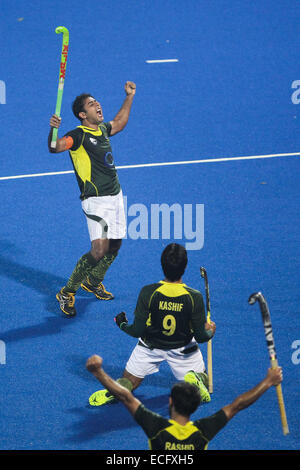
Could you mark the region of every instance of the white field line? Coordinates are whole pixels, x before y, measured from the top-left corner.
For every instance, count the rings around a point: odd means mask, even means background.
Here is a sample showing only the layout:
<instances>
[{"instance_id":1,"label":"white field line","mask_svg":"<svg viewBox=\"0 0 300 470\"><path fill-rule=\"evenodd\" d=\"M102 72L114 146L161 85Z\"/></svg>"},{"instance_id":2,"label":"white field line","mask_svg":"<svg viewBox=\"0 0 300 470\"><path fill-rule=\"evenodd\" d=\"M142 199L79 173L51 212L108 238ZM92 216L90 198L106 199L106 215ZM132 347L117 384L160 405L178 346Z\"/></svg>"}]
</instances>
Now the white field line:
<instances>
[{"instance_id":1,"label":"white field line","mask_svg":"<svg viewBox=\"0 0 300 470\"><path fill-rule=\"evenodd\" d=\"M214 163L232 161L250 160L283 157L300 156L300 152L295 153L291 153L275 154L264 155L248 156L234 157L222 158L208 159L172 162L151 163L143 164L130 165L116 166L116 169L129 169L138 168L155 167L168 166L183 165L205 163ZM74 170L69 170L67 171L63 171L31 174L8 176L0 177L0 181L5 180L36 177L49 176L57 175L70 174L74 173Z\"/></svg>"},{"instance_id":2,"label":"white field line","mask_svg":"<svg viewBox=\"0 0 300 470\"><path fill-rule=\"evenodd\" d=\"M180 60L176 59L153 59L151 60L146 60L146 63L152 64L153 63L166 63L177 62Z\"/></svg>"},{"instance_id":3,"label":"white field line","mask_svg":"<svg viewBox=\"0 0 300 470\"><path fill-rule=\"evenodd\" d=\"M35 177L48 176L57 175L74 173L74 169L69 171L52 172L44 173L29 174L21 175L10 176L4 177L0 177L0 180L8 180L13 179L30 178Z\"/></svg>"}]
</instances>

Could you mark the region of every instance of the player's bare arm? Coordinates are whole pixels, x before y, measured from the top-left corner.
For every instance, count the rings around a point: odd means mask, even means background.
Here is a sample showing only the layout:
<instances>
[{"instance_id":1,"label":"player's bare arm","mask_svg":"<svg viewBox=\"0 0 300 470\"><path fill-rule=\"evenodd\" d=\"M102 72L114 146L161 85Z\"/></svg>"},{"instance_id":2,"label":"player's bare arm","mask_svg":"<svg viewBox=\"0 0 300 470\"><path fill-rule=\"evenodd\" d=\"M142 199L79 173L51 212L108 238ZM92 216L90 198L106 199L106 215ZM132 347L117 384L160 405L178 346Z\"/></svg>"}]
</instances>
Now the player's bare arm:
<instances>
[{"instance_id":1,"label":"player's bare arm","mask_svg":"<svg viewBox=\"0 0 300 470\"><path fill-rule=\"evenodd\" d=\"M266 377L256 386L252 389L246 392L239 396L229 405L223 407L223 410L227 416L228 420L232 418L240 411L250 406L262 395L271 387L280 384L282 381L282 370L281 366L276 368L269 368Z\"/></svg>"},{"instance_id":2,"label":"player's bare arm","mask_svg":"<svg viewBox=\"0 0 300 470\"><path fill-rule=\"evenodd\" d=\"M48 147L50 152L53 153L57 153L62 152L70 148L68 144L68 138L65 137L61 138L57 138L56 147L57 148L52 148L51 146L52 134L54 128L58 129L61 123L61 117L57 117L55 114L51 116L50 121L50 132L48 138Z\"/></svg>"},{"instance_id":3,"label":"player's bare arm","mask_svg":"<svg viewBox=\"0 0 300 470\"><path fill-rule=\"evenodd\" d=\"M123 130L126 125L128 121L133 100L136 90L136 84L130 80L125 83L125 89L126 97L121 108L115 117L110 123L112 127L111 131L111 135L114 135L119 132Z\"/></svg>"},{"instance_id":4,"label":"player's bare arm","mask_svg":"<svg viewBox=\"0 0 300 470\"><path fill-rule=\"evenodd\" d=\"M102 368L103 360L100 356L96 355L92 355L87 361L86 366L87 370L91 372L111 394L124 404L132 415L134 415L141 403L140 401L133 396L131 392L110 377Z\"/></svg>"}]
</instances>

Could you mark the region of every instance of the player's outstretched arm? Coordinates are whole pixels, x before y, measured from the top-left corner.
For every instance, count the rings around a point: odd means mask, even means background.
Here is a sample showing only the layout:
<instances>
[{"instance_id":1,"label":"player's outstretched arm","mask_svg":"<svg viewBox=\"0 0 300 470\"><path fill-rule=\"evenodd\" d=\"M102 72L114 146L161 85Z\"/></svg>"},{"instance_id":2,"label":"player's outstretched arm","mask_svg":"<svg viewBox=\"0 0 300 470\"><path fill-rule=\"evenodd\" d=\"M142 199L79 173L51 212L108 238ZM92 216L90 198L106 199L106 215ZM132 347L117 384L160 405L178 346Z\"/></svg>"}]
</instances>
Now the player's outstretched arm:
<instances>
[{"instance_id":1,"label":"player's outstretched arm","mask_svg":"<svg viewBox=\"0 0 300 470\"><path fill-rule=\"evenodd\" d=\"M265 378L256 386L252 389L239 396L229 405L223 407L223 410L227 416L228 420L232 418L240 411L250 406L251 405L272 386L278 385L282 380L282 368L280 367L267 369L269 370Z\"/></svg>"},{"instance_id":2,"label":"player's outstretched arm","mask_svg":"<svg viewBox=\"0 0 300 470\"><path fill-rule=\"evenodd\" d=\"M123 403L127 408L132 415L134 415L141 403L139 400L134 397L130 391L111 378L102 368L103 359L97 355L93 355L87 360L86 367L101 383L115 398Z\"/></svg>"},{"instance_id":3,"label":"player's outstretched arm","mask_svg":"<svg viewBox=\"0 0 300 470\"><path fill-rule=\"evenodd\" d=\"M122 312L117 315L114 319L118 327L123 331L129 335L133 337L138 338L142 337L144 333L147 326L146 321L147 321L147 317L135 315L134 321L132 325L128 325L128 320L125 312Z\"/></svg>"},{"instance_id":4,"label":"player's outstretched arm","mask_svg":"<svg viewBox=\"0 0 300 470\"><path fill-rule=\"evenodd\" d=\"M50 127L51 127L48 138L48 146L50 153L57 153L62 152L68 149L69 148L67 139L65 137L61 138L57 138L56 147L57 148L53 148L52 149L51 144L53 129L55 128L59 128L59 127L61 123L61 118L55 115L52 115L50 119Z\"/></svg>"},{"instance_id":5,"label":"player's outstretched arm","mask_svg":"<svg viewBox=\"0 0 300 470\"><path fill-rule=\"evenodd\" d=\"M128 81L125 84L125 89L126 97L123 103L121 108L115 117L110 123L112 127L111 131L111 135L114 135L119 132L123 130L126 125L128 121L133 100L136 90L136 86L134 82Z\"/></svg>"}]
</instances>

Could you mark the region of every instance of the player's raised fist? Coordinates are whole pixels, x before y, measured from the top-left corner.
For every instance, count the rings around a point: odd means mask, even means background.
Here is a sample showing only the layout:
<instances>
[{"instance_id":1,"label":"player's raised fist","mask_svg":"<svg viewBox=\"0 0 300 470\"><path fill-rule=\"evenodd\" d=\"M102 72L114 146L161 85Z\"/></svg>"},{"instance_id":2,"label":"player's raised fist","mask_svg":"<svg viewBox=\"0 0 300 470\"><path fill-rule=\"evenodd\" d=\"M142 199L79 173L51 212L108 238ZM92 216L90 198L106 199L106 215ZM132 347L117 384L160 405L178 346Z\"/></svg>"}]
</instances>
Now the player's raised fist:
<instances>
[{"instance_id":1,"label":"player's raised fist","mask_svg":"<svg viewBox=\"0 0 300 470\"><path fill-rule=\"evenodd\" d=\"M135 83L131 81L127 81L125 84L125 91L127 95L134 95L136 91L136 85Z\"/></svg>"},{"instance_id":2,"label":"player's raised fist","mask_svg":"<svg viewBox=\"0 0 300 470\"><path fill-rule=\"evenodd\" d=\"M100 356L96 355L92 355L87 361L86 366L87 370L91 372L95 372L96 371L102 367L103 360Z\"/></svg>"}]
</instances>

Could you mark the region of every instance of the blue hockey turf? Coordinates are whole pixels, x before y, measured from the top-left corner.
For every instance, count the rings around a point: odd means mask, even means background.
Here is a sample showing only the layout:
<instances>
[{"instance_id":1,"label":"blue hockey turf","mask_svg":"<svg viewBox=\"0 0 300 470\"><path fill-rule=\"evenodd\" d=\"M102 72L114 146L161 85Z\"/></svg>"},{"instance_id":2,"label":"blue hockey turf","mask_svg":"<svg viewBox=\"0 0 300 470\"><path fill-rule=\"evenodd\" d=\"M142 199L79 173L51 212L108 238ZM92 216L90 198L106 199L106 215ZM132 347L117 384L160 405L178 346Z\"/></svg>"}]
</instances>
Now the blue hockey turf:
<instances>
[{"instance_id":1,"label":"blue hockey turf","mask_svg":"<svg viewBox=\"0 0 300 470\"><path fill-rule=\"evenodd\" d=\"M269 304L278 359L284 373L283 391L290 434L283 437L275 388L271 389L251 407L237 415L208 446L212 450L297 450L300 445L300 402L299 185L300 161L299 124L299 34L296 1L229 1L170 0L93 2L65 1L40 2L2 1L1 32L0 112L2 116L0 186L2 191L0 250L1 309L0 320L0 450L147 450L147 438L121 403L99 408L88 407L88 397L102 386L85 368L86 358L95 353L102 355L106 372L118 379L136 342L117 328L112 318L123 309L131 322L140 287L162 279L160 253L170 240L189 245L189 264L183 281L205 294L199 267L206 266L210 286L212 317L218 327L213 342L214 391L211 403L202 406L191 418L210 415L264 378L269 362L259 306L247 304L250 294L261 290ZM70 41L60 135L79 125L71 112L71 102L80 92L92 93L101 102L106 122L113 118L123 102L125 81L133 80L138 86L128 126L111 141L127 206L128 235L105 280L105 286L116 295L113 302L102 302L80 289L76 298L77 317L69 320L62 316L54 294L64 285L80 256L89 250L90 242L74 173L68 154L52 155L47 150L48 122L55 109L61 41L54 28L62 24L70 30ZM147 377L135 394L149 409L168 416L168 393L175 380L166 364L158 374ZM169 235L154 221L153 206L164 204L182 209L182 220L176 218ZM137 225L142 211L148 227ZM146 61L169 59L177 61L152 63ZM206 361L206 345L200 346ZM192 225L188 217L192 210Z\"/></svg>"}]
</instances>

